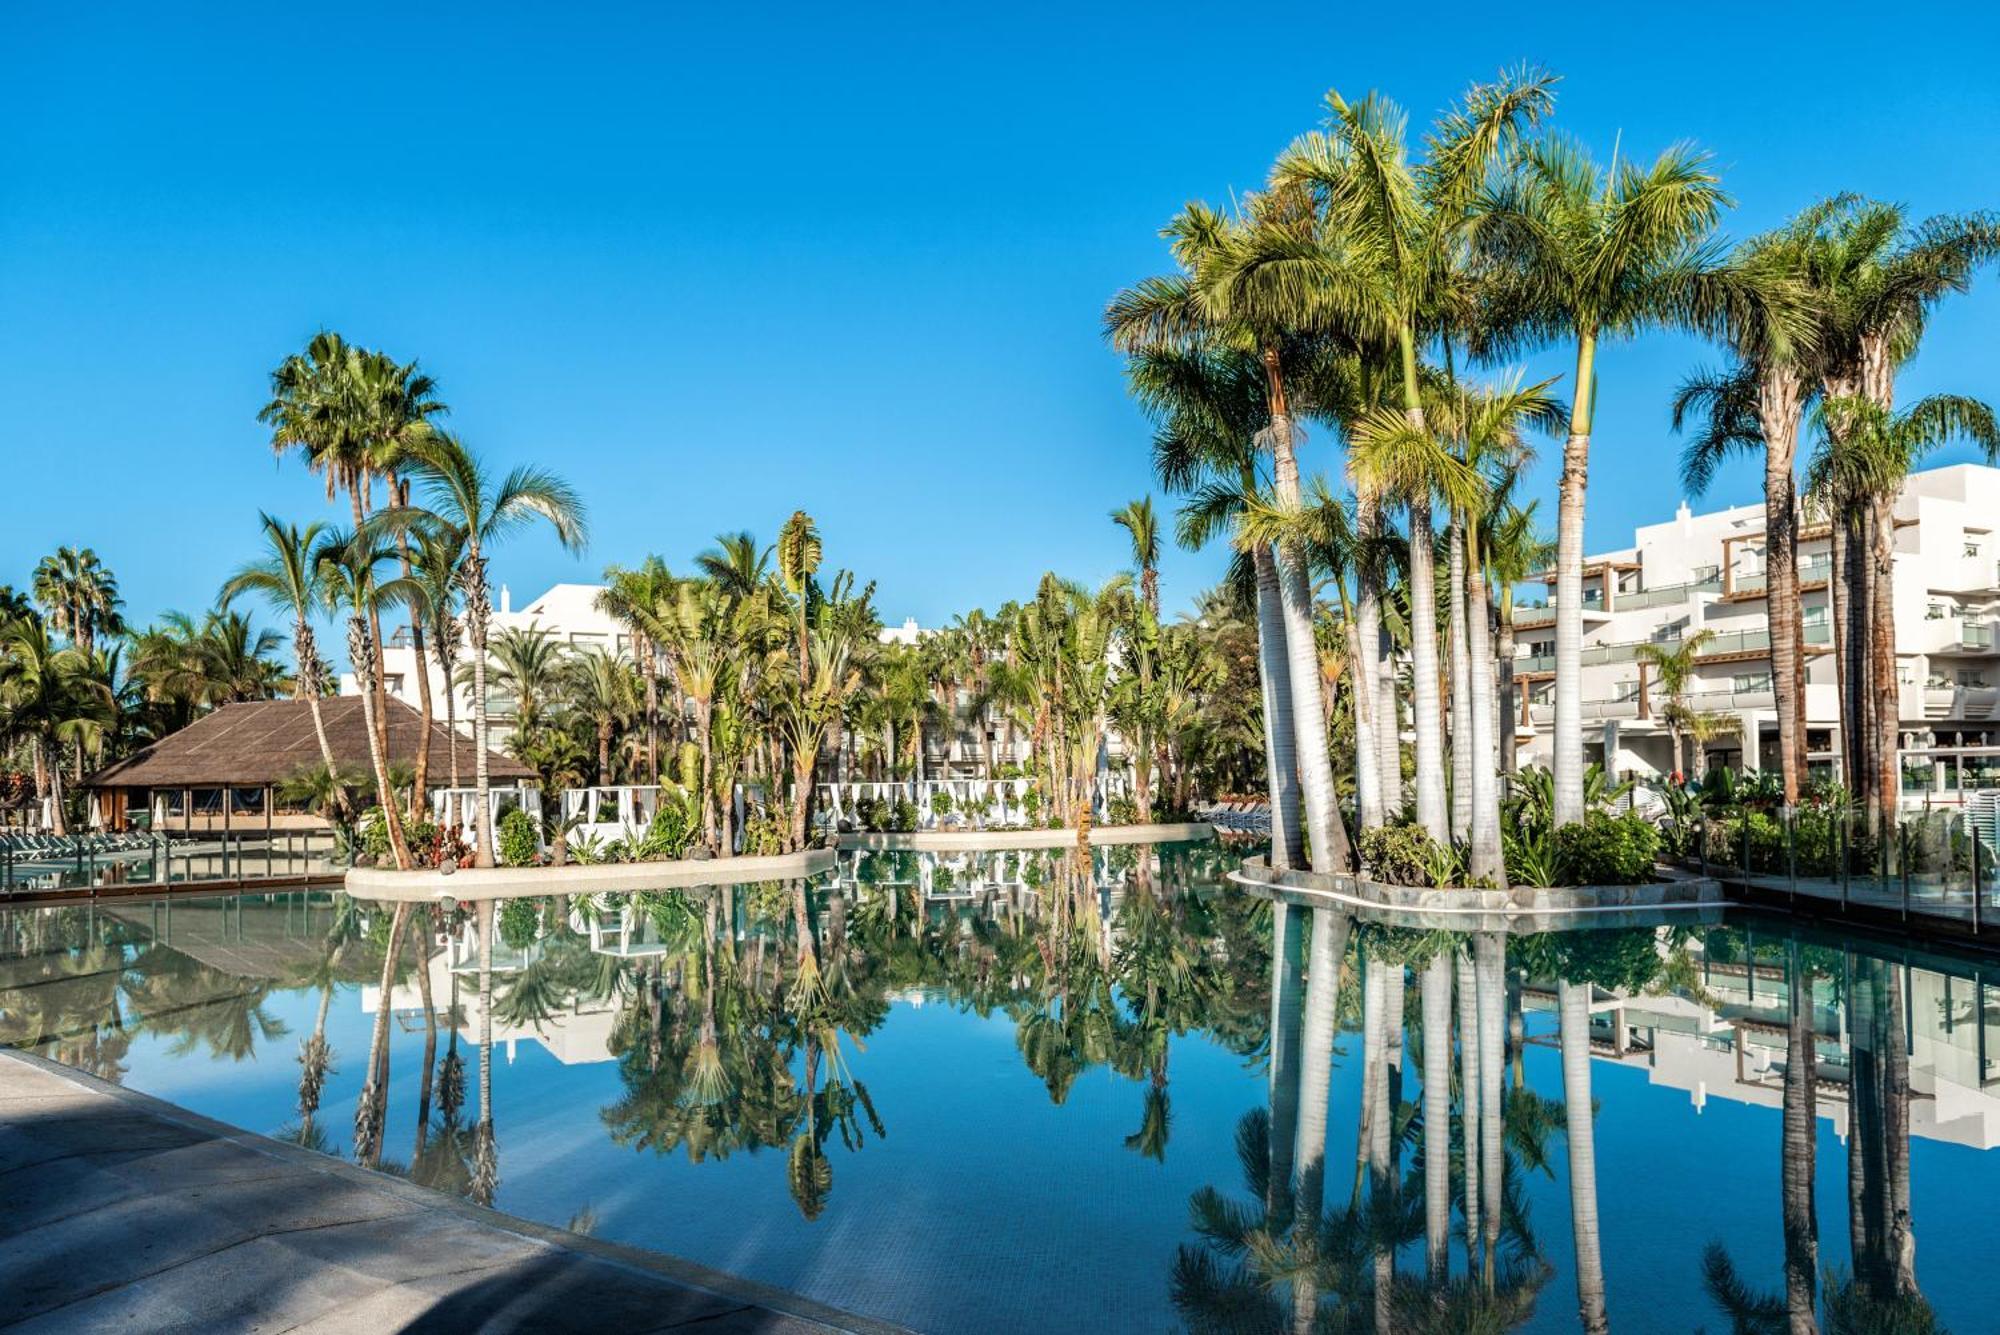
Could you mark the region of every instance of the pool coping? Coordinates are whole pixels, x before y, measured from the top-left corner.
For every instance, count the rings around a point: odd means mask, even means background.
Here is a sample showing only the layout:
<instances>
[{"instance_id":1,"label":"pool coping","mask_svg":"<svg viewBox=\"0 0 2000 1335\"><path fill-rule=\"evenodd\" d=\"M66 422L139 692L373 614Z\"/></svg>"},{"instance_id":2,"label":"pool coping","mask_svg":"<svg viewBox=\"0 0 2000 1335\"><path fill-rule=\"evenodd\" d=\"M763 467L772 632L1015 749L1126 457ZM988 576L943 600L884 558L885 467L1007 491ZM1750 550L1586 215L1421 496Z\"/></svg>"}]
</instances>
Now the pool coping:
<instances>
[{"instance_id":1,"label":"pool coping","mask_svg":"<svg viewBox=\"0 0 2000 1335\"><path fill-rule=\"evenodd\" d=\"M344 889L353 898L382 902L429 902L439 900L499 899L689 887L797 878L819 874L835 865L835 851L823 847L792 854L651 862L459 869L449 873L434 869L408 871L377 868L354 868L346 874Z\"/></svg>"},{"instance_id":2,"label":"pool coping","mask_svg":"<svg viewBox=\"0 0 2000 1335\"><path fill-rule=\"evenodd\" d=\"M1626 886L1520 887L1505 889L1409 887L1376 882L1359 876L1271 868L1265 858L1251 858L1227 874L1228 880L1253 892L1302 895L1360 909L1390 914L1415 925L1446 929L1511 930L1518 923L1536 932L1562 929L1563 925L1616 926L1670 914L1716 914L1737 904L1727 898L1720 880L1668 872L1665 879Z\"/></svg>"},{"instance_id":3,"label":"pool coping","mask_svg":"<svg viewBox=\"0 0 2000 1335\"><path fill-rule=\"evenodd\" d=\"M1078 831L1074 826L1020 830L975 830L842 833L837 838L841 851L871 850L964 851L1066 848L1076 846ZM1092 826L1088 841L1091 846L1103 846L1200 840L1215 836L1215 828L1205 821L1140 825Z\"/></svg>"},{"instance_id":4,"label":"pool coping","mask_svg":"<svg viewBox=\"0 0 2000 1335\"><path fill-rule=\"evenodd\" d=\"M272 1139L11 1046L0 1046L0 1062L13 1062L61 1079L91 1094L123 1104L142 1117L171 1124L314 1173L398 1199L424 1211L448 1215L469 1223L633 1273L657 1283L702 1293L830 1330L863 1335L904 1335L910 1328L835 1308L793 1292L666 1253L587 1236L496 1210L316 1151ZM9 1120L8 1104L0 1100L0 1126Z\"/></svg>"}]
</instances>

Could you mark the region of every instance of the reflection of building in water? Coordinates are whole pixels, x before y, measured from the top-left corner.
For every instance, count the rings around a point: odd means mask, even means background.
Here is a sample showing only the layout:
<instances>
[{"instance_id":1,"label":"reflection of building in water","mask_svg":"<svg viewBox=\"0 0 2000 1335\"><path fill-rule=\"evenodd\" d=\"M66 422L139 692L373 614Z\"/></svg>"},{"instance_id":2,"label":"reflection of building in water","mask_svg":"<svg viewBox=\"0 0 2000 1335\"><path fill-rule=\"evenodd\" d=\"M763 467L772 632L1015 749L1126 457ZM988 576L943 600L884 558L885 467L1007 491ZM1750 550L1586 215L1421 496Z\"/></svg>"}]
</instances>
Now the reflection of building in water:
<instances>
[{"instance_id":1,"label":"reflection of building in water","mask_svg":"<svg viewBox=\"0 0 2000 1335\"><path fill-rule=\"evenodd\" d=\"M1697 1111L1713 1096L1777 1110L1783 1102L1788 980L1783 962L1708 958L1699 941L1689 943L1702 996L1689 989L1635 996L1594 988L1590 1005L1592 1053L1600 1060L1645 1069L1650 1083L1687 1092ZM1910 1134L1985 1149L2000 1145L2000 990L1973 978L1912 966L1901 970L1911 1087ZM1819 976L1815 985L1813 1025L1818 1035L1817 1109L1845 1140L1850 1131L1849 1101L1855 1051L1870 1040L1852 1029L1847 978ZM1523 986L1523 1009L1555 1012L1557 992L1552 981L1535 980Z\"/></svg>"},{"instance_id":2,"label":"reflection of building in water","mask_svg":"<svg viewBox=\"0 0 2000 1335\"><path fill-rule=\"evenodd\" d=\"M496 930L493 973L494 1013L491 1029L493 1043L511 1063L520 1041L536 1042L565 1066L615 1061L611 1040L624 1001L616 992L602 1000L565 992L560 1005L548 1014L514 1018L507 1001L517 980L543 957L540 942L521 950L507 946ZM441 943L426 940L431 998L438 1011L440 1027L448 1025L455 1008L461 1043L476 1045L481 1033L478 930L470 918ZM423 995L413 974L396 985L389 997L393 1020L407 1032L423 1028ZM372 1017L381 1001L380 985L368 984L361 988L361 1010Z\"/></svg>"}]
</instances>

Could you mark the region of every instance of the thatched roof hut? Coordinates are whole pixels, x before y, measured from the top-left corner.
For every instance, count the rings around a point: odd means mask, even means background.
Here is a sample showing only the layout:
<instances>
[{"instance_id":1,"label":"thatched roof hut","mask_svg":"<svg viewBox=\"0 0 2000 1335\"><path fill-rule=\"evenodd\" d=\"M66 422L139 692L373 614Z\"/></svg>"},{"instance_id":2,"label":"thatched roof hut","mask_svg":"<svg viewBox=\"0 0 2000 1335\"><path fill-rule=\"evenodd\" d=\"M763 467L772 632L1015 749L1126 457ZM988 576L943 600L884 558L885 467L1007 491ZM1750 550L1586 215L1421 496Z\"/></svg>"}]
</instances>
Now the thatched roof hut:
<instances>
[{"instance_id":1,"label":"thatched roof hut","mask_svg":"<svg viewBox=\"0 0 2000 1335\"><path fill-rule=\"evenodd\" d=\"M261 825L277 814L273 791L297 774L321 767L322 756L307 700L275 700L224 705L173 734L85 778L85 786L96 791L104 825L123 828L130 810L165 808L170 824L190 828L219 828L233 815L241 825ZM362 775L373 773L361 698L343 696L321 700L320 710L338 768ZM469 784L477 756L474 743L433 722L429 778L434 784L449 781L455 751L461 780ZM413 764L422 734L421 715L393 697L387 704L388 753L392 767ZM489 772L496 785L512 785L535 777L533 769L495 752L489 756ZM301 823L288 817L278 824Z\"/></svg>"}]
</instances>

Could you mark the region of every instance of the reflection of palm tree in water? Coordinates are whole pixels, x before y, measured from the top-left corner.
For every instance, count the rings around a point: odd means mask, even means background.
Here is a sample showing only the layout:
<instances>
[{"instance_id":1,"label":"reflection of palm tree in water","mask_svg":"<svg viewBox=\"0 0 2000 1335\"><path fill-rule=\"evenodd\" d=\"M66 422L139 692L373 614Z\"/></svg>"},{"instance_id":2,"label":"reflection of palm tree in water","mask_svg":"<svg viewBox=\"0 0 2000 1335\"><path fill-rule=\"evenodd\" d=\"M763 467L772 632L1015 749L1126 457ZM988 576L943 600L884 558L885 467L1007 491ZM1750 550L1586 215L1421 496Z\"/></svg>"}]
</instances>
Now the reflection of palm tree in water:
<instances>
[{"instance_id":1,"label":"reflection of palm tree in water","mask_svg":"<svg viewBox=\"0 0 2000 1335\"><path fill-rule=\"evenodd\" d=\"M1762 1294L1747 1287L1721 1244L1712 1242L1702 1257L1703 1280L1710 1297L1739 1331L1760 1335L1766 1332L1866 1332L1870 1335L1932 1335L1943 1330L1916 1283L1908 1172L1909 1090L1902 966L1872 958L1846 955L1849 1055L1848 1195L1852 1271L1830 1266L1817 1273L1815 1050L1817 1028L1812 1017L1812 970L1806 952L1793 941L1787 963L1789 1001L1781 1157L1784 1287L1781 1294Z\"/></svg>"},{"instance_id":2,"label":"reflection of palm tree in water","mask_svg":"<svg viewBox=\"0 0 2000 1335\"><path fill-rule=\"evenodd\" d=\"M495 942L496 901L488 900L479 903L478 910L481 944L479 978L480 982L479 1094L479 1119L475 1129L474 1162L470 1193L476 1203L490 1206L495 1198L498 1183L497 1150L494 1137L492 1083L492 1020L493 1008L492 965Z\"/></svg>"}]
</instances>

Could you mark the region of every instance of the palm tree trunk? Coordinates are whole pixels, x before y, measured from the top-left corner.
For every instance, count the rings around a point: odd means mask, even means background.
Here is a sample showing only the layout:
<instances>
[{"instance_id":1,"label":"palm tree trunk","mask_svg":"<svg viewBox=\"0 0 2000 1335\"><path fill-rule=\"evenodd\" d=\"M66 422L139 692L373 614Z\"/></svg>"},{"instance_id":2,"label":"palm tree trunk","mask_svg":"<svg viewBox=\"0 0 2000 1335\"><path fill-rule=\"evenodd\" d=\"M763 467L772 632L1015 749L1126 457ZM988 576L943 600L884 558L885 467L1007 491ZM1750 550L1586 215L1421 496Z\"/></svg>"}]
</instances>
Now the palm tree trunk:
<instances>
[{"instance_id":1,"label":"palm tree trunk","mask_svg":"<svg viewBox=\"0 0 2000 1335\"><path fill-rule=\"evenodd\" d=\"M1495 730L1500 718L1494 695L1492 647L1487 585L1475 539L1468 544L1465 599L1468 648L1468 735L1465 742L1470 789L1470 872L1475 883L1504 887L1506 882L1500 823L1500 784L1496 766L1498 755Z\"/></svg>"},{"instance_id":2,"label":"palm tree trunk","mask_svg":"<svg viewBox=\"0 0 2000 1335\"><path fill-rule=\"evenodd\" d=\"M1842 783L1850 797L1858 790L1858 734L1849 683L1854 674L1849 617L1853 594L1850 582L1848 527L1843 514L1831 514L1829 518L1830 544L1830 635L1833 651L1839 718L1839 743Z\"/></svg>"},{"instance_id":3,"label":"palm tree trunk","mask_svg":"<svg viewBox=\"0 0 2000 1335\"><path fill-rule=\"evenodd\" d=\"M1802 615L1797 558L1797 499L1794 472L1799 393L1797 377L1785 371L1768 371L1760 378L1758 414L1765 441L1766 587L1774 693L1785 807L1796 806L1805 772L1804 694L1805 684Z\"/></svg>"},{"instance_id":4,"label":"palm tree trunk","mask_svg":"<svg viewBox=\"0 0 2000 1335\"><path fill-rule=\"evenodd\" d=\"M1450 1230L1450 1093L1453 962L1442 949L1434 954L1421 976L1424 1055L1423 1094L1427 1271L1431 1284L1441 1284L1448 1278Z\"/></svg>"},{"instance_id":5,"label":"palm tree trunk","mask_svg":"<svg viewBox=\"0 0 2000 1335\"><path fill-rule=\"evenodd\" d=\"M1589 1040L1589 984L1564 981L1559 982L1560 1034L1576 1277L1581 1328L1590 1335L1599 1335L1609 1329L1597 1202Z\"/></svg>"},{"instance_id":6,"label":"palm tree trunk","mask_svg":"<svg viewBox=\"0 0 2000 1335\"><path fill-rule=\"evenodd\" d=\"M1894 597L1894 528L1893 495L1873 499L1873 594L1870 612L1871 664L1875 705L1877 792L1885 820L1894 822L1899 803L1899 704L1895 642Z\"/></svg>"},{"instance_id":7,"label":"palm tree trunk","mask_svg":"<svg viewBox=\"0 0 2000 1335\"><path fill-rule=\"evenodd\" d=\"M1463 1210L1468 1273L1479 1274L1478 1252L1482 1236L1481 1209L1479 1131L1481 1124L1480 1035L1474 965L1462 946L1454 949L1457 1001L1461 1104L1460 1121L1462 1141Z\"/></svg>"},{"instance_id":8,"label":"palm tree trunk","mask_svg":"<svg viewBox=\"0 0 2000 1335\"><path fill-rule=\"evenodd\" d=\"M413 865L396 802L383 741L378 731L373 683L363 679L360 694L379 804L392 853L398 869L409 870ZM366 619L352 615L349 619L349 638L350 656L357 666L357 670L365 679L372 671Z\"/></svg>"},{"instance_id":9,"label":"palm tree trunk","mask_svg":"<svg viewBox=\"0 0 2000 1335\"><path fill-rule=\"evenodd\" d=\"M1398 700L1397 662L1396 647L1387 626L1379 627L1375 650L1376 698L1372 728L1377 750L1377 769L1382 789L1385 814L1392 819L1401 819L1406 800L1403 775L1401 731L1402 722Z\"/></svg>"},{"instance_id":10,"label":"palm tree trunk","mask_svg":"<svg viewBox=\"0 0 2000 1335\"><path fill-rule=\"evenodd\" d=\"M1434 535L1429 497L1413 498L1409 504L1409 569L1417 821L1433 839L1444 844L1451 836L1445 789L1445 759L1440 706L1435 587Z\"/></svg>"},{"instance_id":11,"label":"palm tree trunk","mask_svg":"<svg viewBox=\"0 0 2000 1335\"><path fill-rule=\"evenodd\" d=\"M1788 947L1789 1010L1784 1081L1781 1179L1787 1313L1791 1335L1817 1335L1816 1298L1818 1267L1815 1186L1816 1112L1815 1108L1816 1034L1812 1018L1810 981L1803 967L1799 945L1795 940Z\"/></svg>"},{"instance_id":12,"label":"palm tree trunk","mask_svg":"<svg viewBox=\"0 0 2000 1335\"><path fill-rule=\"evenodd\" d=\"M1853 698L1859 782L1855 796L1865 804L1871 830L1879 829L1883 813L1880 801L1882 758L1879 753L1880 735L1875 725L1878 703L1875 674L1876 646L1868 624L1875 606L1874 516L1871 508L1864 502L1857 504L1858 532L1850 534L1849 557L1860 577L1851 584L1849 680L1848 689Z\"/></svg>"},{"instance_id":13,"label":"palm tree trunk","mask_svg":"<svg viewBox=\"0 0 2000 1335\"><path fill-rule=\"evenodd\" d=\"M1504 1164L1502 1087L1505 1053L1505 936L1497 932L1478 933L1474 942L1477 989L1480 1097L1478 1106L1481 1165L1481 1222L1483 1226L1482 1276L1489 1289L1494 1283L1502 1209Z\"/></svg>"},{"instance_id":14,"label":"palm tree trunk","mask_svg":"<svg viewBox=\"0 0 2000 1335\"><path fill-rule=\"evenodd\" d=\"M1448 570L1449 606L1447 659L1450 693L1451 815L1450 828L1454 840L1470 840L1473 822L1472 768L1473 762L1472 713L1476 706L1471 670L1471 636L1484 632L1483 622L1476 627L1469 618L1467 572L1467 535L1462 516L1453 512L1448 529Z\"/></svg>"},{"instance_id":15,"label":"palm tree trunk","mask_svg":"<svg viewBox=\"0 0 2000 1335\"><path fill-rule=\"evenodd\" d=\"M1295 735L1289 721L1294 717L1289 664L1285 651L1286 634L1275 562L1270 546L1259 544L1251 551L1257 582L1258 664L1264 711L1264 738L1268 788L1272 805L1272 866L1279 870L1304 869L1305 861Z\"/></svg>"},{"instance_id":16,"label":"palm tree trunk","mask_svg":"<svg viewBox=\"0 0 2000 1335\"><path fill-rule=\"evenodd\" d=\"M474 774L475 801L474 826L476 843L474 865L480 869L496 866L497 852L490 803L490 724L487 701L487 662L490 607L483 561L477 543L471 543L460 568L465 591L466 615L473 674Z\"/></svg>"},{"instance_id":17,"label":"palm tree trunk","mask_svg":"<svg viewBox=\"0 0 2000 1335\"><path fill-rule=\"evenodd\" d=\"M1516 647L1512 590L1504 587L1499 591L1497 672L1499 701L1498 738L1499 771L1502 776L1511 777L1517 772L1517 755L1520 703L1515 676Z\"/></svg>"},{"instance_id":18,"label":"palm tree trunk","mask_svg":"<svg viewBox=\"0 0 2000 1335\"><path fill-rule=\"evenodd\" d=\"M373 726L384 752L388 750L386 672L379 610L371 605L367 614L370 637L373 684L363 688L375 694L378 709ZM351 481L348 487L353 514L354 530L357 534L366 526L369 505L363 494L368 485L366 473Z\"/></svg>"},{"instance_id":19,"label":"palm tree trunk","mask_svg":"<svg viewBox=\"0 0 2000 1335\"><path fill-rule=\"evenodd\" d=\"M1585 815L1581 677L1584 517L1594 376L1595 331L1579 331L1571 430L1566 441L1559 484L1557 574L1555 620L1555 710L1553 746L1554 818L1558 825L1581 821Z\"/></svg>"},{"instance_id":20,"label":"palm tree trunk","mask_svg":"<svg viewBox=\"0 0 2000 1335\"><path fill-rule=\"evenodd\" d=\"M1301 988L1304 957L1304 909L1276 899L1272 905L1271 1042L1268 1082L1270 1113L1265 1215L1274 1234L1290 1228L1300 1097Z\"/></svg>"}]
</instances>

